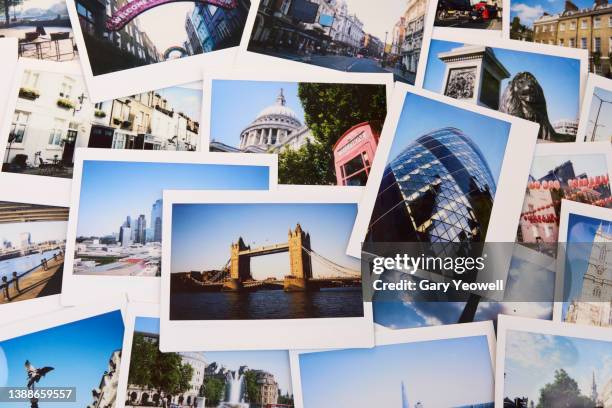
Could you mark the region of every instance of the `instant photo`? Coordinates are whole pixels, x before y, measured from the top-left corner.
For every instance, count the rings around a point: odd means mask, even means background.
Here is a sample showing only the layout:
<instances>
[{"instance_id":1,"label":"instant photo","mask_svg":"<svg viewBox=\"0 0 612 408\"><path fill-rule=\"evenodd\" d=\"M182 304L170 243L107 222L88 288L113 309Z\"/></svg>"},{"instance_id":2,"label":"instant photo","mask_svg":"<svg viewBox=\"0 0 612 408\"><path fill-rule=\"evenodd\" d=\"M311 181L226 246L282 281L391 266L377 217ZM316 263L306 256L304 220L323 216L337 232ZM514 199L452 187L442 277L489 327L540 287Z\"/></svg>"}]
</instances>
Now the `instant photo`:
<instances>
[{"instance_id":1,"label":"instant photo","mask_svg":"<svg viewBox=\"0 0 612 408\"><path fill-rule=\"evenodd\" d=\"M446 35L442 36L434 35L429 46L423 84L423 88L466 102L472 103L535 122L539 125L538 142L574 142L576 137L583 81L586 76L586 59L584 54L577 50L561 49L557 52L547 49L542 52L536 47L528 47L527 44L498 41L499 46L492 46L473 35L464 35L465 42L458 41L456 36Z\"/></svg>"},{"instance_id":2,"label":"instant photo","mask_svg":"<svg viewBox=\"0 0 612 408\"><path fill-rule=\"evenodd\" d=\"M501 316L498 332L496 375L496 404L513 407L526 406L539 406L606 407L612 404L610 392L612 385L612 373L608 364L611 345L609 329L590 327L505 316Z\"/></svg>"},{"instance_id":3,"label":"instant photo","mask_svg":"<svg viewBox=\"0 0 612 408\"><path fill-rule=\"evenodd\" d=\"M586 142L605 141L612 142L612 80L595 75L589 74L581 115L581 119L578 130L578 140Z\"/></svg>"},{"instance_id":4,"label":"instant photo","mask_svg":"<svg viewBox=\"0 0 612 408\"><path fill-rule=\"evenodd\" d=\"M64 287L62 301L71 304L85 302L87 298L82 285L91 285L97 289L118 292L117 282L124 282L121 288L140 300L157 299L162 253L162 191L168 188L188 189L193 188L223 190L269 189L270 181L275 182L275 162L271 156L209 155L199 158L188 152L165 152L163 158L154 152L122 152L97 149L79 150L78 175L74 186L67 249L68 257L64 277Z\"/></svg>"},{"instance_id":5,"label":"instant photo","mask_svg":"<svg viewBox=\"0 0 612 408\"><path fill-rule=\"evenodd\" d=\"M273 350L291 348L328 348L349 344L354 347L368 347L373 341L371 306L363 297L359 260L345 254L346 246L357 212L358 191L344 188L319 186L304 188L284 188L277 191L252 191L248 192L218 191L213 192L164 190L164 203L160 348L165 351L195 350ZM205 333L217 332L214 337ZM237 335L248 331L248 336Z\"/></svg>"},{"instance_id":6,"label":"instant photo","mask_svg":"<svg viewBox=\"0 0 612 408\"><path fill-rule=\"evenodd\" d=\"M342 401L343 405L357 407L383 406L388 407L475 407L492 408L494 387L492 353L493 327L490 321L462 326L449 326L445 328L431 328L414 331L405 330L393 332L377 333L376 347L368 349L346 349L342 350L291 352L292 372L296 397L296 407L307 408L329 408L337 406L337 401ZM355 389L377 389L375 393L356 393ZM463 375L466 366L470 367L470 375Z\"/></svg>"},{"instance_id":7,"label":"instant photo","mask_svg":"<svg viewBox=\"0 0 612 408\"><path fill-rule=\"evenodd\" d=\"M103 406L114 406L116 401L118 372L121 359L124 328L122 313L116 300L111 298L106 300L106 305L93 304L83 308L66 309L48 314L43 317L30 318L4 326L0 338L0 398L3 405L27 406L33 407L57 404L64 407Z\"/></svg>"},{"instance_id":8,"label":"instant photo","mask_svg":"<svg viewBox=\"0 0 612 408\"><path fill-rule=\"evenodd\" d=\"M301 81L278 81L279 75L212 74L205 82L211 88L204 93L210 93L210 108L204 112L204 118L210 114L210 151L260 153L271 153L279 156L279 184L361 186L366 184L379 142L380 134L387 112L387 97L391 94L392 75L361 75L349 74L342 77L342 82L310 82L317 78L313 75L285 76L289 79L305 78ZM235 101L240 101L238 110Z\"/></svg>"},{"instance_id":9,"label":"instant photo","mask_svg":"<svg viewBox=\"0 0 612 408\"><path fill-rule=\"evenodd\" d=\"M245 60L260 64L270 63L271 59L260 56L266 56L285 60L284 67L299 67L298 63L345 72L392 73L396 82L414 83L420 54L425 22L426 1L418 0L408 3L395 1L387 3L384 8L368 0L349 0L333 2L313 2L305 0L297 0L290 2L280 2L269 0L261 0L249 37L248 44L243 51L248 54L242 56Z\"/></svg>"},{"instance_id":10,"label":"instant photo","mask_svg":"<svg viewBox=\"0 0 612 408\"><path fill-rule=\"evenodd\" d=\"M294 406L288 351L275 351L179 352L162 353L159 348L160 323L158 305L133 303L128 306L128 314L124 339L124 356L119 374L119 379L117 407L140 407L165 402L182 406L254 408L264 406ZM158 365L165 365L167 377L155 377L150 375ZM165 378L176 378L176 383L166 381Z\"/></svg>"}]
</instances>

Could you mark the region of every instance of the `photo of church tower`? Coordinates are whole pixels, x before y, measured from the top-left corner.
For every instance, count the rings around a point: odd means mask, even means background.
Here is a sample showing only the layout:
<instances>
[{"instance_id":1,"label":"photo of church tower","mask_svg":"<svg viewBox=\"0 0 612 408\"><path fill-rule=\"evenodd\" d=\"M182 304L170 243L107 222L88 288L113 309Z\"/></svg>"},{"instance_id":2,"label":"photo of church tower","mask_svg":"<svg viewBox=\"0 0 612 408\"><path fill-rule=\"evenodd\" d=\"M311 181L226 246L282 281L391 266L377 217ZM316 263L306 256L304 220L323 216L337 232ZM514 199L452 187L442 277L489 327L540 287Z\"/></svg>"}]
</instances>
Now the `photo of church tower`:
<instances>
[{"instance_id":1,"label":"photo of church tower","mask_svg":"<svg viewBox=\"0 0 612 408\"><path fill-rule=\"evenodd\" d=\"M591 223L599 222L595 232L586 268L582 280L580 294L571 301L567 307L565 318L567 322L593 326L612 327L612 269L609 265L612 261L612 252L609 246L612 241L612 231L610 223L590 218ZM576 251L580 249L569 247L567 252ZM570 224L572 217L580 217L570 213ZM572 245L583 246L583 243L576 243ZM576 274L571 269L569 273Z\"/></svg>"}]
</instances>

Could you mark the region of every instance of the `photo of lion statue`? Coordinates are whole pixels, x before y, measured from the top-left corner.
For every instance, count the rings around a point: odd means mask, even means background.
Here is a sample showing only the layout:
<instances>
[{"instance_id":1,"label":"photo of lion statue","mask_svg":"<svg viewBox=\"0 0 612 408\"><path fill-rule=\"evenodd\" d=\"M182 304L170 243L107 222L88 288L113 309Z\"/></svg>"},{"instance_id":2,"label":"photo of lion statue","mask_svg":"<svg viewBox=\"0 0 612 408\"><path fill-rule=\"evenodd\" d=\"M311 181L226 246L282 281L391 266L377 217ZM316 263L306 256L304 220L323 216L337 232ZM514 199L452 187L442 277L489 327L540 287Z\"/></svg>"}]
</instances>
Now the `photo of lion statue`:
<instances>
[{"instance_id":1,"label":"photo of lion statue","mask_svg":"<svg viewBox=\"0 0 612 408\"><path fill-rule=\"evenodd\" d=\"M543 90L534 75L528 72L520 72L514 76L505 89L502 96L499 111L518 117L526 119L540 124L538 138L544 140L551 141L556 139L557 135L549 120L545 95Z\"/></svg>"}]
</instances>

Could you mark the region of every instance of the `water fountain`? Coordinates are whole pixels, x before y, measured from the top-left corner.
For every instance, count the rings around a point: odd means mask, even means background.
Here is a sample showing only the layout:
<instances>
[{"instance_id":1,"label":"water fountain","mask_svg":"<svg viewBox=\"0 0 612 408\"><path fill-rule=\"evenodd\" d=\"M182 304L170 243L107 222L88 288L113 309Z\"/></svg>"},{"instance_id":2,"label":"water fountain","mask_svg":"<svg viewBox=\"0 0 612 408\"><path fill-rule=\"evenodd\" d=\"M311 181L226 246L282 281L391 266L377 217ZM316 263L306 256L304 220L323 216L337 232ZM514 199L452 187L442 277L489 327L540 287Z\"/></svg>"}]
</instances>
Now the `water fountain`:
<instances>
[{"instance_id":1,"label":"water fountain","mask_svg":"<svg viewBox=\"0 0 612 408\"><path fill-rule=\"evenodd\" d=\"M244 374L241 374L237 371L228 371L226 375L226 380L225 401L222 401L217 408L249 408L251 404L244 402L245 385L244 380Z\"/></svg>"}]
</instances>

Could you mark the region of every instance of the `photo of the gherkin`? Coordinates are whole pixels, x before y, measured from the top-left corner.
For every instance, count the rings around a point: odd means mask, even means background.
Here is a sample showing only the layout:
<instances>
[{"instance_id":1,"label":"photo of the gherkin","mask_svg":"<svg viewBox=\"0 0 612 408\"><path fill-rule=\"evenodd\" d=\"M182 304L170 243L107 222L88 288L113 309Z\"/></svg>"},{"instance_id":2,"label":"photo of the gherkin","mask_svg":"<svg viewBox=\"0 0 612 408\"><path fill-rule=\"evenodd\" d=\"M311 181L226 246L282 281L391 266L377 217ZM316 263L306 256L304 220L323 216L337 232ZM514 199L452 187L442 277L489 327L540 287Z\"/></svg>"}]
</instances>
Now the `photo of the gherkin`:
<instances>
[{"instance_id":1,"label":"photo of the gherkin","mask_svg":"<svg viewBox=\"0 0 612 408\"><path fill-rule=\"evenodd\" d=\"M486 157L472 138L461 130L453 127L444 127L424 134L409 144L396 156L390 158L384 172L370 223L366 240L370 242L449 242L484 241L496 191L496 184Z\"/></svg>"}]
</instances>

